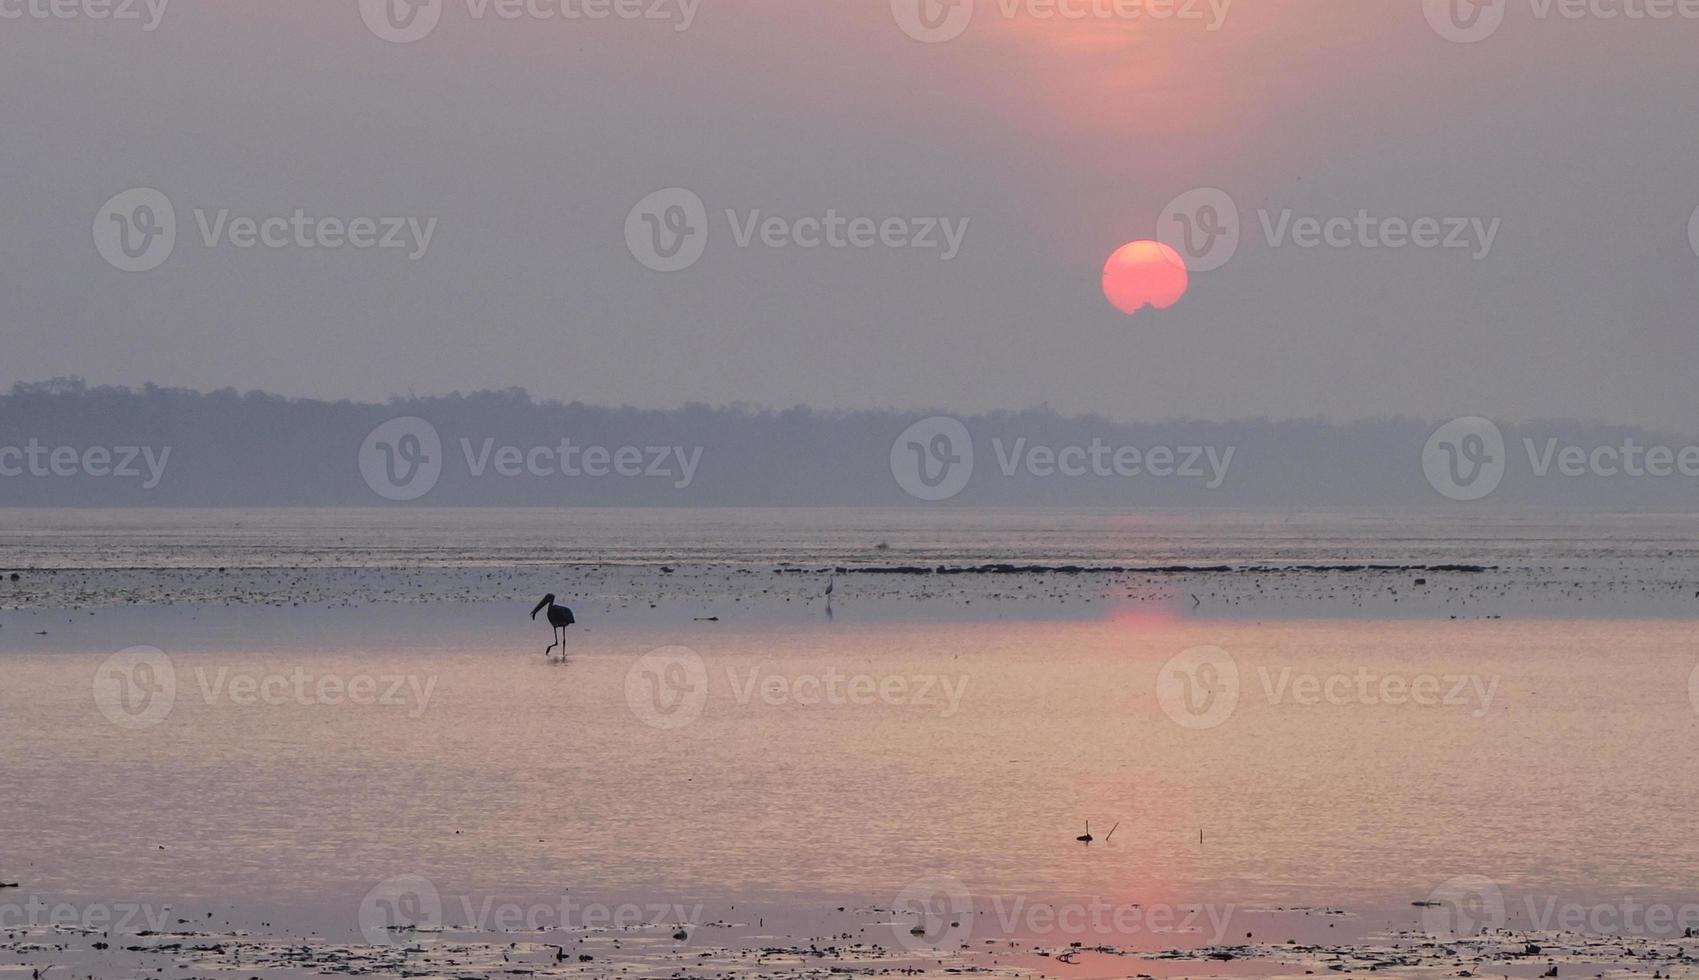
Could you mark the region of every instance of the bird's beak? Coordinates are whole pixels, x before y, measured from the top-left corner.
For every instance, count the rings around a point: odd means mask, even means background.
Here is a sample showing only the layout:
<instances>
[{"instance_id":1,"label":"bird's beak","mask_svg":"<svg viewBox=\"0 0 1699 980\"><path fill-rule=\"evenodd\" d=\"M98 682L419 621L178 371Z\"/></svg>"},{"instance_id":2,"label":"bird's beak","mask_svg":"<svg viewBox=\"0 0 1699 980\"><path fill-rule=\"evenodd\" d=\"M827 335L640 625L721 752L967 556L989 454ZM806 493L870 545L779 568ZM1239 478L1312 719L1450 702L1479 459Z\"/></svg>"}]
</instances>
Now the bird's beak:
<instances>
[{"instance_id":1,"label":"bird's beak","mask_svg":"<svg viewBox=\"0 0 1699 980\"><path fill-rule=\"evenodd\" d=\"M550 601L550 597L544 597L533 610L530 617L534 620L539 612L546 608Z\"/></svg>"}]
</instances>

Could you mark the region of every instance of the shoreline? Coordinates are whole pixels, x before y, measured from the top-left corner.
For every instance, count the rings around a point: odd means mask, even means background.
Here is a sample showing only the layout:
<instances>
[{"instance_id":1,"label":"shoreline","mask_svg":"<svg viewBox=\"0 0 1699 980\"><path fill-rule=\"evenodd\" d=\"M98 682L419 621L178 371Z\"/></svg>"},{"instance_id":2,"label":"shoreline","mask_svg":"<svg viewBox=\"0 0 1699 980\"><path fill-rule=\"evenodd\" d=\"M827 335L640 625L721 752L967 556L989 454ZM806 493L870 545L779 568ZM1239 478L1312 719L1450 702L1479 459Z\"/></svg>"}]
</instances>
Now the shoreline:
<instances>
[{"instance_id":1,"label":"shoreline","mask_svg":"<svg viewBox=\"0 0 1699 980\"><path fill-rule=\"evenodd\" d=\"M668 564L353 566L90 567L0 571L0 648L6 645L5 614L157 607L326 608L524 603L528 609L541 594L555 594L580 613L596 613L602 621L797 621L827 615L826 586L836 580L830 611L839 622L933 619L974 621L989 618L1088 619L1133 612L1187 619L1424 619L1567 618L1679 619L1699 616L1699 569L1620 562L1510 566L1451 562L1120 566L996 564L956 565L852 565L716 564L676 562Z\"/></svg>"},{"instance_id":2,"label":"shoreline","mask_svg":"<svg viewBox=\"0 0 1699 980\"><path fill-rule=\"evenodd\" d=\"M200 976L227 973L263 978L319 975L496 977L653 976L817 977L839 975L1103 977L1294 976L1395 971L1397 977L1573 975L1699 977L1699 941L1692 929L1668 934L1592 933L1498 921L1460 933L1453 913L1475 927L1463 907L1435 910L1429 901L1371 913L1336 906L1229 910L1231 935L1213 908L1192 919L1134 903L1074 916L1082 908L1039 903L1013 911L980 900L928 913L902 902L800 901L782 905L730 902L508 902L488 896L438 895L423 879L399 878L377 884L363 899L311 924L279 910L240 909L224 903L73 903L11 892L0 897L0 975L115 978L177 970Z\"/></svg>"}]
</instances>

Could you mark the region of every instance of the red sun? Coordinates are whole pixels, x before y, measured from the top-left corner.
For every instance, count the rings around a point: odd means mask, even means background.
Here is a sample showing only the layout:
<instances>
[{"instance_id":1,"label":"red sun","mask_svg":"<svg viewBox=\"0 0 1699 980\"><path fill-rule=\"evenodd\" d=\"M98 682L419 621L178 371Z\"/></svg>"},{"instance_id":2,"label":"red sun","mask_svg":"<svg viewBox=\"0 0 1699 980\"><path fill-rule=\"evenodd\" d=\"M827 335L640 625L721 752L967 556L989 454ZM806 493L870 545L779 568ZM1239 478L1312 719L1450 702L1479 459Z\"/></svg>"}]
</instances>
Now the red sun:
<instances>
[{"instance_id":1,"label":"red sun","mask_svg":"<svg viewBox=\"0 0 1699 980\"><path fill-rule=\"evenodd\" d=\"M1109 302L1125 314L1132 315L1147 305L1157 309L1167 309L1179 301L1188 290L1189 273L1179 253L1162 242L1143 240L1129 243L1116 250L1106 262L1102 277L1103 291Z\"/></svg>"}]
</instances>

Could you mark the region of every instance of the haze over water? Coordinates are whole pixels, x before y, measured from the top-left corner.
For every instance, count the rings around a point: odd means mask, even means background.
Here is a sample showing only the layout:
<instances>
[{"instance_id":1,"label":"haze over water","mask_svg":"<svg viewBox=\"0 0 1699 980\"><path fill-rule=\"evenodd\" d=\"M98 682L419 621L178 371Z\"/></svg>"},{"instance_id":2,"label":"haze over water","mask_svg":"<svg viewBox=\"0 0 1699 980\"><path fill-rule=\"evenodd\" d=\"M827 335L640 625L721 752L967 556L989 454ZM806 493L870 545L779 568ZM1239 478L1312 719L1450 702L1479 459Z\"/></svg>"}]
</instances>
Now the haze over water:
<instances>
[{"instance_id":1,"label":"haze over water","mask_svg":"<svg viewBox=\"0 0 1699 980\"><path fill-rule=\"evenodd\" d=\"M1699 150L1693 71L1699 0L291 0L0 0L0 322L0 980L601 980L1301 977L1699 979L1699 496L1698 346Z\"/></svg>"}]
</instances>

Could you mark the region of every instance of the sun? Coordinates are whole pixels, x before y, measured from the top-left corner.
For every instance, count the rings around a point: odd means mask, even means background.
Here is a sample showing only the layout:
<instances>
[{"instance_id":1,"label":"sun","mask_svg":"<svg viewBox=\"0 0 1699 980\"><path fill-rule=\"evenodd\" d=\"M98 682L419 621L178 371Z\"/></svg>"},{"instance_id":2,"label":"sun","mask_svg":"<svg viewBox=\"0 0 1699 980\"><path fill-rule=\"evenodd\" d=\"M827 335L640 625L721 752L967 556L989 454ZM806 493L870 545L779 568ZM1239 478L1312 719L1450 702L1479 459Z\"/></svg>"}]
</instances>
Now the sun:
<instances>
[{"instance_id":1,"label":"sun","mask_svg":"<svg viewBox=\"0 0 1699 980\"><path fill-rule=\"evenodd\" d=\"M1189 273L1181 257L1172 247L1159 241L1141 240L1122 245L1109 257L1103 269L1102 286L1105 296L1111 304L1125 314L1132 315L1147 305L1157 309L1166 309L1173 306L1186 294L1189 284Z\"/></svg>"}]
</instances>

